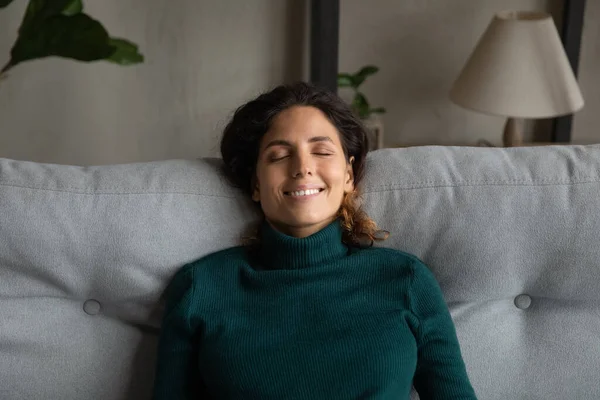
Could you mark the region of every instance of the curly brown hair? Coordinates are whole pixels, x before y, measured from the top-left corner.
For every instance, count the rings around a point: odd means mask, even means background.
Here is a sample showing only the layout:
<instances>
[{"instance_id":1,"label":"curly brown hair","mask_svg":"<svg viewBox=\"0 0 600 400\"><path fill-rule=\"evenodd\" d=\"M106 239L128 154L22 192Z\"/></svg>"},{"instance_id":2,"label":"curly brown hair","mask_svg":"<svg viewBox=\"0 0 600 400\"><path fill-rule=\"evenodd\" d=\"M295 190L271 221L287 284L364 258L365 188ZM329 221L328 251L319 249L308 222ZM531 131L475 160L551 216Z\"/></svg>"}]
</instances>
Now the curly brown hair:
<instances>
[{"instance_id":1,"label":"curly brown hair","mask_svg":"<svg viewBox=\"0 0 600 400\"><path fill-rule=\"evenodd\" d=\"M226 175L233 185L241 189L251 197L256 177L256 168L261 140L270 127L273 118L281 112L293 106L311 106L320 110L337 129L346 160L353 158L352 167L353 171L355 191L345 195L337 215L343 227L343 240L346 244L356 246L371 246L376 241L384 240L389 236L388 232L379 229L374 221L362 210L358 186L364 176L365 162L368 149L368 135L362 123L349 106L334 93L305 82L279 86L268 92L262 94L255 99L239 107L225 128L220 147Z\"/></svg>"}]
</instances>

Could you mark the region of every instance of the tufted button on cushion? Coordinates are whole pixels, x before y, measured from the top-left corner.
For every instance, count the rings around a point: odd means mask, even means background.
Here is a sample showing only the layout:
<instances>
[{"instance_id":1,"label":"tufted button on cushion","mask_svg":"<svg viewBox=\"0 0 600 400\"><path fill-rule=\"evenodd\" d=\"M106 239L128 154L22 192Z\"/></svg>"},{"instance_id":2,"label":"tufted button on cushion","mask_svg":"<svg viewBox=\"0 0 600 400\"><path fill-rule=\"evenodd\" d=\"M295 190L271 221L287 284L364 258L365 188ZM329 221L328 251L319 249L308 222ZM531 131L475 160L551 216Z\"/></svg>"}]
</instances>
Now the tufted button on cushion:
<instances>
[{"instance_id":1,"label":"tufted button on cushion","mask_svg":"<svg viewBox=\"0 0 600 400\"><path fill-rule=\"evenodd\" d=\"M522 309L526 309L530 307L532 301L530 296L525 294L520 294L522 295L518 295L515 299L514 302L517 308Z\"/></svg>"},{"instance_id":2,"label":"tufted button on cushion","mask_svg":"<svg viewBox=\"0 0 600 400\"><path fill-rule=\"evenodd\" d=\"M95 315L99 313L101 309L101 305L98 301L93 299L90 299L84 302L83 308L84 312L85 312L90 315Z\"/></svg>"}]
</instances>

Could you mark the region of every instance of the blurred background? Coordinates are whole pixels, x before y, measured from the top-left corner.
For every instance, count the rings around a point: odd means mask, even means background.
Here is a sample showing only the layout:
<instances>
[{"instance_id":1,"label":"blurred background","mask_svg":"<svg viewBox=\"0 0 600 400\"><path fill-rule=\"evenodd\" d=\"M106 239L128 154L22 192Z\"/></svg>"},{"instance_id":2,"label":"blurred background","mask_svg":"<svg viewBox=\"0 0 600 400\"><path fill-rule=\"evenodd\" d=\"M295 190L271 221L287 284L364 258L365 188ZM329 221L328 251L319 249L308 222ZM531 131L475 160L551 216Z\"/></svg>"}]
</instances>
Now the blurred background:
<instances>
[{"instance_id":1,"label":"blurred background","mask_svg":"<svg viewBox=\"0 0 600 400\"><path fill-rule=\"evenodd\" d=\"M143 63L124 67L104 62L87 63L54 57L25 62L12 70L0 84L0 157L51 163L86 165L138 162L177 158L219 156L219 136L236 107L276 85L309 78L310 0L181 0L176 2L164 0L86 0L85 12L100 21L112 35L126 38L136 43L145 59ZM380 115L385 128L384 147L424 145L475 145L481 138L499 146L505 118L486 115L461 108L450 101L448 94L453 83L495 13L507 9L548 11L559 27L565 0L340 0L339 71L351 72L369 64L379 66L379 72L368 79L361 89L374 105L385 107L387 113ZM600 41L600 1L587 1L581 46L578 80L586 105L574 115L571 137L573 143L600 142L600 137L593 118L600 109ZM6 8L0 10L0 65L7 61L27 4L27 0L16 0ZM548 140L548 120L528 121L525 134L527 140Z\"/></svg>"}]
</instances>

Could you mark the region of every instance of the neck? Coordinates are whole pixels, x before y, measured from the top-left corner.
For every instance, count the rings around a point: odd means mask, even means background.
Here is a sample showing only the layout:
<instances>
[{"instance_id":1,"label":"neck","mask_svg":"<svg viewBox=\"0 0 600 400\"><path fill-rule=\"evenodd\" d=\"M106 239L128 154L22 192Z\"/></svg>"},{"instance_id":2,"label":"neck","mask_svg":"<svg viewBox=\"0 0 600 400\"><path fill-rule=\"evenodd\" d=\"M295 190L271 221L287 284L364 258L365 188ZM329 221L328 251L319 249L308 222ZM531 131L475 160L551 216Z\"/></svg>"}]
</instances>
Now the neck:
<instances>
[{"instance_id":1,"label":"neck","mask_svg":"<svg viewBox=\"0 0 600 400\"><path fill-rule=\"evenodd\" d=\"M313 224L306 226L295 226L282 224L272 221L267 220L267 223L275 230L288 236L299 238L304 238L312 235L320 231L332 223L336 219L334 218L317 224Z\"/></svg>"},{"instance_id":2,"label":"neck","mask_svg":"<svg viewBox=\"0 0 600 400\"><path fill-rule=\"evenodd\" d=\"M266 221L261 225L261 240L259 256L262 264L269 269L296 269L319 266L336 260L347 254L348 249L342 241L342 227L337 219L318 230L307 236L301 237L295 237L279 231Z\"/></svg>"}]
</instances>

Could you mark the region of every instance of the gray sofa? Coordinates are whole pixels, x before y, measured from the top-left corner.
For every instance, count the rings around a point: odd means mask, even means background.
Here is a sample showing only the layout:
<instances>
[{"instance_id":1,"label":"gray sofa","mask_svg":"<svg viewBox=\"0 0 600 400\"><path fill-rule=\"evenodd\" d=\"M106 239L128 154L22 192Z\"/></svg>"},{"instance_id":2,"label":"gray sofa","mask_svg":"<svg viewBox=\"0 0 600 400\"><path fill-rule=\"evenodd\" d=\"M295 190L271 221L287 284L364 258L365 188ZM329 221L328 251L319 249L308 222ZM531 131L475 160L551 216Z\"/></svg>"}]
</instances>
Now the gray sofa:
<instances>
[{"instance_id":1,"label":"gray sofa","mask_svg":"<svg viewBox=\"0 0 600 400\"><path fill-rule=\"evenodd\" d=\"M470 378L480 399L599 399L600 391L600 146L560 146L510 149L441 147L385 149L370 154L364 189L365 206L375 220L392 234L385 245L414 253L429 265L440 283L455 323ZM0 399L84 400L148 399L151 395L157 338L160 326L163 290L174 272L185 263L222 248L235 245L245 226L257 218L248 199L227 185L219 172L219 159L165 161L94 167L64 166L0 159Z\"/></svg>"}]
</instances>

